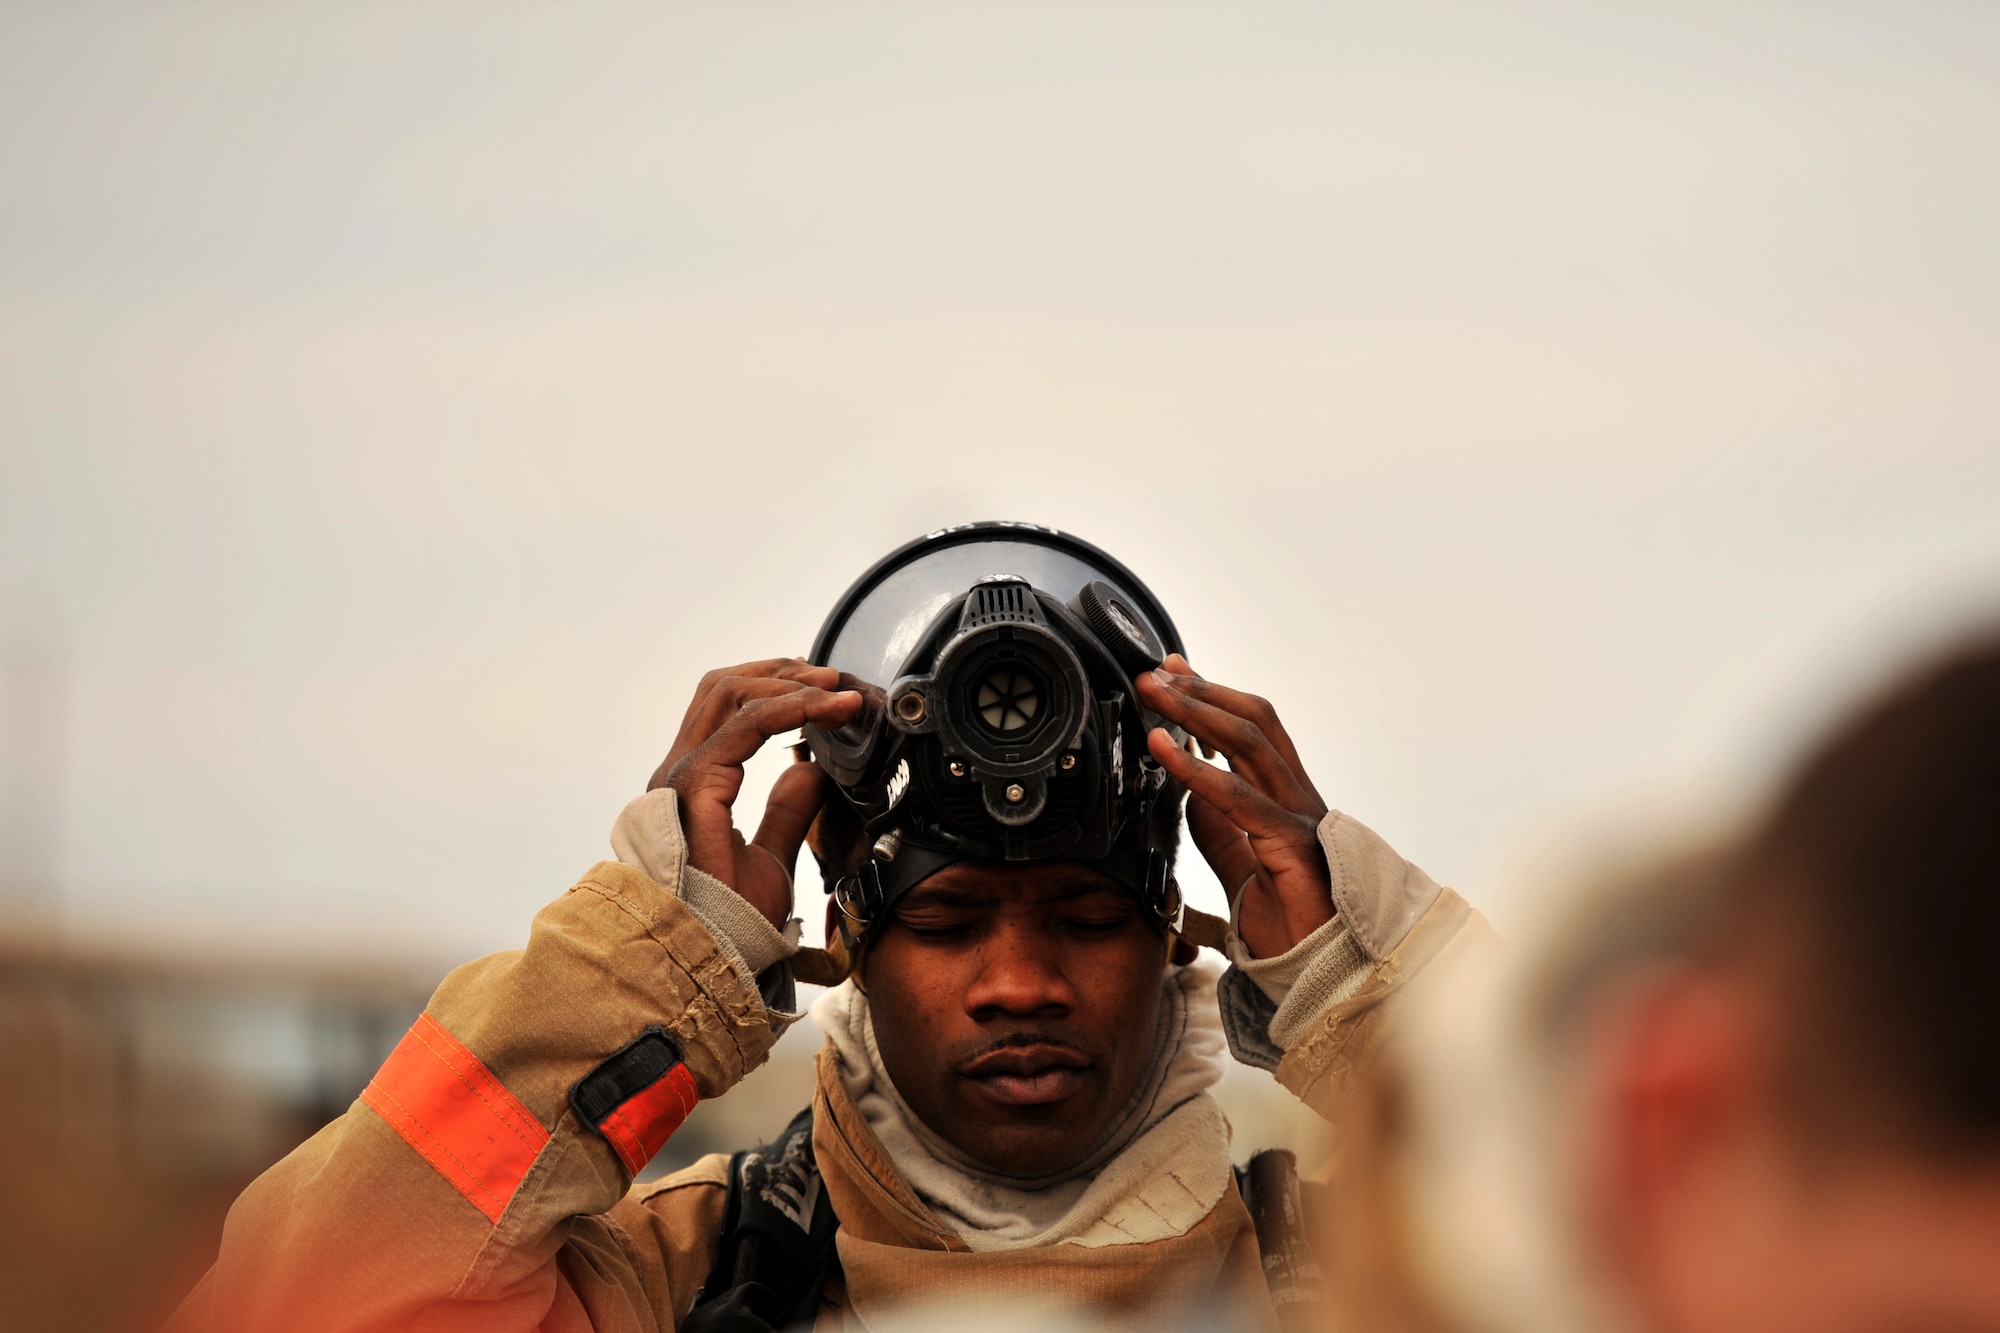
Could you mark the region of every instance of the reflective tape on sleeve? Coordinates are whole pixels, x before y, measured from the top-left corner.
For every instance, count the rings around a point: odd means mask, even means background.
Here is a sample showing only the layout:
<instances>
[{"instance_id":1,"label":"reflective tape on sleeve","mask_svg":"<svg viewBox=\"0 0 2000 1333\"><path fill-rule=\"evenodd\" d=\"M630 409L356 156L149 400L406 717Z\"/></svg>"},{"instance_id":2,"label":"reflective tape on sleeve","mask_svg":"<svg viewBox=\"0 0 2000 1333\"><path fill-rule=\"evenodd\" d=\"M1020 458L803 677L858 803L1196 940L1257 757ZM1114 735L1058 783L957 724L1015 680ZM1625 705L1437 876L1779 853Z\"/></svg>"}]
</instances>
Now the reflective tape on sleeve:
<instances>
[{"instance_id":1,"label":"reflective tape on sleeve","mask_svg":"<svg viewBox=\"0 0 2000 1333\"><path fill-rule=\"evenodd\" d=\"M601 1063L571 1090L571 1103L580 1120L594 1128L610 1144L629 1174L638 1173L681 1125L699 1100L693 1077L684 1064L678 1044L659 1027L648 1027L639 1037Z\"/></svg>"},{"instance_id":2,"label":"reflective tape on sleeve","mask_svg":"<svg viewBox=\"0 0 2000 1333\"><path fill-rule=\"evenodd\" d=\"M550 1133L464 1045L425 1012L417 1020L361 1094L361 1100L383 1118L392 1129L490 1221L497 1223Z\"/></svg>"}]
</instances>

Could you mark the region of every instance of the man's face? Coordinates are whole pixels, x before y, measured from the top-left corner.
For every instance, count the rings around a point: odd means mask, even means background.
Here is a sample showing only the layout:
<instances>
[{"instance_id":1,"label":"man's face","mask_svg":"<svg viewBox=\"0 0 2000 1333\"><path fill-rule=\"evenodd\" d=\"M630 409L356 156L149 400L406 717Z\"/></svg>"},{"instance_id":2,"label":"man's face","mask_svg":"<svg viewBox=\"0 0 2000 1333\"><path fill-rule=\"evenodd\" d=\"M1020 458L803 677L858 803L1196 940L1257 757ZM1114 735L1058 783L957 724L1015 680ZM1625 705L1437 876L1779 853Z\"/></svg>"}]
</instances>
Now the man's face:
<instances>
[{"instance_id":1,"label":"man's face","mask_svg":"<svg viewBox=\"0 0 2000 1333\"><path fill-rule=\"evenodd\" d=\"M966 1155L1002 1173L1026 1178L1051 1174L1074 1164L1132 1099L1147 1071L1165 961L1165 940L1134 897L1104 876L1075 863L966 862L935 873L902 899L867 951L865 975L877 1044L894 1085L923 1122Z\"/></svg>"}]
</instances>

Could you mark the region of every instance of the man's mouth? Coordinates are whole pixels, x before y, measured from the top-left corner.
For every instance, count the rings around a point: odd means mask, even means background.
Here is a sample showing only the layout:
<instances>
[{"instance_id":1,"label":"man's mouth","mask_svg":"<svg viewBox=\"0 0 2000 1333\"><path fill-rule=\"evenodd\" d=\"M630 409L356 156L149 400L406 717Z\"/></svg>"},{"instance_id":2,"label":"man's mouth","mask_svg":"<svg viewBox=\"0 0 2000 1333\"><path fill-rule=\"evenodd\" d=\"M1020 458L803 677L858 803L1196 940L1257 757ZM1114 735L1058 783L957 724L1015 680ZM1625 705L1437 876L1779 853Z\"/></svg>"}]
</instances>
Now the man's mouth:
<instances>
[{"instance_id":1,"label":"man's mouth","mask_svg":"<svg viewBox=\"0 0 2000 1333\"><path fill-rule=\"evenodd\" d=\"M963 1064L958 1071L998 1101L1015 1106L1036 1106L1060 1101L1079 1089L1092 1062L1085 1054L1068 1047L1051 1044L1037 1044L1028 1046L1012 1046L989 1051Z\"/></svg>"}]
</instances>

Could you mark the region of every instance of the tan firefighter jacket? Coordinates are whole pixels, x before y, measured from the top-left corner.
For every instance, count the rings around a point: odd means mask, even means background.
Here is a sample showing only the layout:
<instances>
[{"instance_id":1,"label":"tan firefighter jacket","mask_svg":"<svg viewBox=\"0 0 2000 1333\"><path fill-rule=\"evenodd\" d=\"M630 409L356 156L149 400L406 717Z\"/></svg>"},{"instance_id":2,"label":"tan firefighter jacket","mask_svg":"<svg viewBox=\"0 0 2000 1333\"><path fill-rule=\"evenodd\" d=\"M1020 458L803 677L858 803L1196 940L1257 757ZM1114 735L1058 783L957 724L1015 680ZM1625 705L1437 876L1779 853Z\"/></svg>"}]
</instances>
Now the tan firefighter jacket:
<instances>
[{"instance_id":1,"label":"tan firefighter jacket","mask_svg":"<svg viewBox=\"0 0 2000 1333\"><path fill-rule=\"evenodd\" d=\"M198 1330L478 1330L482 1333L654 1333L679 1327L715 1261L726 1191L726 1158L716 1155L673 1177L634 1187L631 1180L700 1099L720 1097L767 1057L777 1034L755 977L676 892L687 866L668 794L665 854L648 864L671 888L626 863L602 862L535 918L528 946L456 968L353 1106L248 1187L230 1211L217 1260L168 1325L176 1333ZM1234 1190L1179 1234L1138 1243L975 1252L925 1208L853 1106L821 1053L812 1146L837 1218L840 1270L820 1310L819 1329L862 1328L865 1314L943 1295L1069 1306L1098 1317L1133 1320L1152 1310L1228 1306L1255 1325L1275 1324L1248 1213ZM1225 977L1223 1008L1231 1045L1333 1121L1383 1020L1383 1002L1445 945L1484 928L1459 895L1439 889L1359 824L1336 813L1321 828L1334 876L1341 940L1357 967L1307 966L1282 1002ZM1316 1005L1301 1017L1302 990Z\"/></svg>"}]
</instances>

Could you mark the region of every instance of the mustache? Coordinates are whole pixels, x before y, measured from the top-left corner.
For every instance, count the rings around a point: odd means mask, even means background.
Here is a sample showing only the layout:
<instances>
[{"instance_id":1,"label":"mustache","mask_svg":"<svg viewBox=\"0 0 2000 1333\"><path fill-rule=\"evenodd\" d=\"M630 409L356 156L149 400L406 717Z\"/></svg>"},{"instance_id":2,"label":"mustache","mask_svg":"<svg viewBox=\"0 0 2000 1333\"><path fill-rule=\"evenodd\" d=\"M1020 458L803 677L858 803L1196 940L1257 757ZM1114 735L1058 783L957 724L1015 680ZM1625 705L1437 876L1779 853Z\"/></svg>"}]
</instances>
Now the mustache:
<instances>
[{"instance_id":1,"label":"mustache","mask_svg":"<svg viewBox=\"0 0 2000 1333\"><path fill-rule=\"evenodd\" d=\"M969 1062L999 1051L1029 1048L1055 1048L1089 1058L1089 1053L1075 1043L1048 1031L1037 1029L1024 1029L1003 1035L960 1057L962 1062Z\"/></svg>"}]
</instances>

